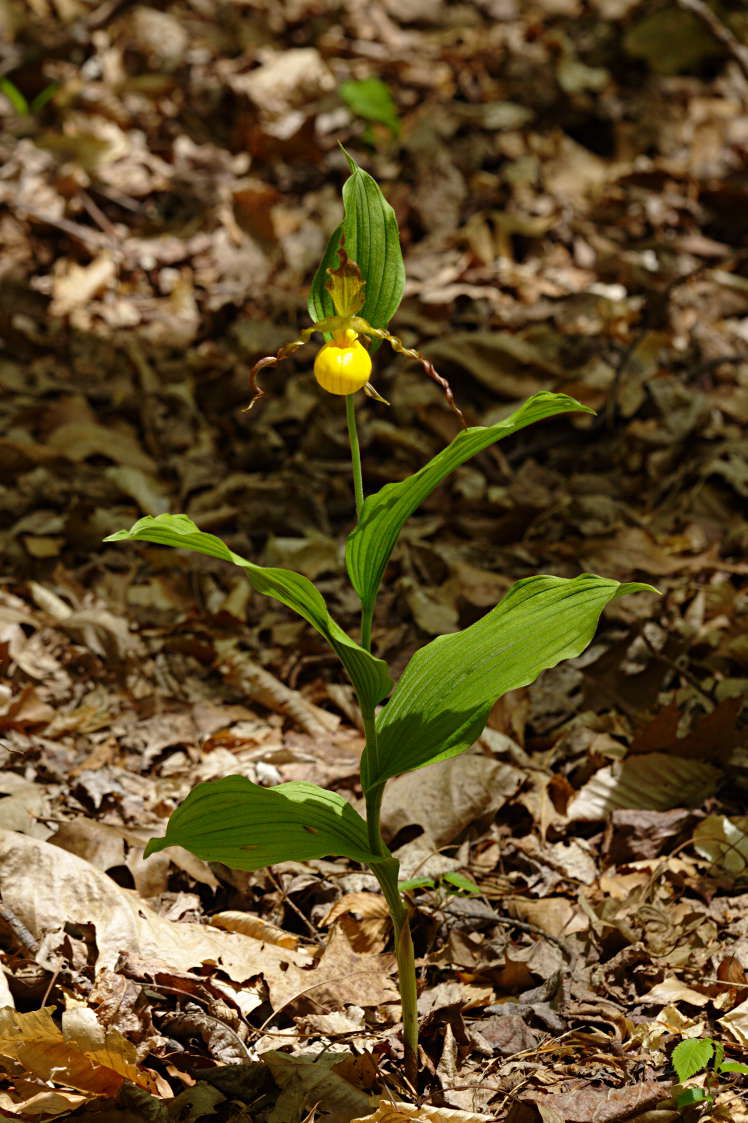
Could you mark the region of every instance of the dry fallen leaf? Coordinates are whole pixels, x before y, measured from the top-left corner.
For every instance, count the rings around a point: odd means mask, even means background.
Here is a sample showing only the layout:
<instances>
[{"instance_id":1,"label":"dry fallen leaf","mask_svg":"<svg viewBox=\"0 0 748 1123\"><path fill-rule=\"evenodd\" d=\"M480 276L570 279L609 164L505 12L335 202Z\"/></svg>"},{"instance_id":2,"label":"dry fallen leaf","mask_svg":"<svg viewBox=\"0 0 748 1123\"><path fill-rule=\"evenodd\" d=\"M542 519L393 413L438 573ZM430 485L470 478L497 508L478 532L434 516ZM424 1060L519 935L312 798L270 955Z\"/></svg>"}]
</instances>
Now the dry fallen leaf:
<instances>
[{"instance_id":1,"label":"dry fallen leaf","mask_svg":"<svg viewBox=\"0 0 748 1123\"><path fill-rule=\"evenodd\" d=\"M628 758L600 769L583 787L572 800L566 810L570 820L592 821L605 819L609 812L618 809L646 809L664 811L679 807L695 807L715 791L719 783L720 771L709 764L658 753L651 753Z\"/></svg>"},{"instance_id":2,"label":"dry fallen leaf","mask_svg":"<svg viewBox=\"0 0 748 1123\"><path fill-rule=\"evenodd\" d=\"M437 1108L425 1104L419 1107L397 1101L380 1100L375 1111L369 1115L351 1120L350 1123L407 1123L412 1120L416 1123L491 1123L492 1116L442 1107Z\"/></svg>"},{"instance_id":3,"label":"dry fallen leaf","mask_svg":"<svg viewBox=\"0 0 748 1123\"><path fill-rule=\"evenodd\" d=\"M97 1095L116 1095L125 1079L153 1092L162 1091L163 1087L154 1076L138 1067L135 1048L115 1029L105 1029L99 1024L93 1011L82 1007L63 1011L61 1029L52 1019L53 1009L48 1008L22 1013L7 1009L0 1009L0 1054L16 1061L26 1070L43 1080Z\"/></svg>"},{"instance_id":4,"label":"dry fallen leaf","mask_svg":"<svg viewBox=\"0 0 748 1123\"><path fill-rule=\"evenodd\" d=\"M263 974L268 981L286 978L284 968L299 969L310 962L309 954L300 949L280 948L239 933L224 932L212 927L166 920L154 912L135 892L122 889L105 874L78 857L56 846L9 831L0 830L0 892L6 904L36 938L68 922L94 925L98 952L97 968L114 970L121 953L130 952L184 972L208 962L220 966L234 981L244 983Z\"/></svg>"},{"instance_id":5,"label":"dry fallen leaf","mask_svg":"<svg viewBox=\"0 0 748 1123\"><path fill-rule=\"evenodd\" d=\"M333 1123L348 1123L353 1113L366 1110L370 1102L368 1096L335 1071L335 1066L349 1058L350 1054L331 1052L292 1056L280 1052L271 1051L262 1054L263 1063L269 1068L277 1085L282 1090L268 1116L268 1123L286 1123L291 1119L302 1119L309 1108L316 1104L324 1111L324 1118Z\"/></svg>"}]
</instances>

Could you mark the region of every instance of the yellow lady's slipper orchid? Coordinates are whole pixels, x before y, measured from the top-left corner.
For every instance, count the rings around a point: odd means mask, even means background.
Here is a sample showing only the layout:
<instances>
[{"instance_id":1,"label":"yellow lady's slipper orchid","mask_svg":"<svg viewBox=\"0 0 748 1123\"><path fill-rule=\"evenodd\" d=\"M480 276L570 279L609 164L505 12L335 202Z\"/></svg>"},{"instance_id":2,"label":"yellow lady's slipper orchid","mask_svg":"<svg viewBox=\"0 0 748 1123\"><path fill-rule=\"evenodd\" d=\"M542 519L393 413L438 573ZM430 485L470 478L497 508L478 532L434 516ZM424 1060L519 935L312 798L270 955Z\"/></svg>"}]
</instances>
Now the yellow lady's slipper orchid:
<instances>
[{"instance_id":1,"label":"yellow lady's slipper orchid","mask_svg":"<svg viewBox=\"0 0 748 1123\"><path fill-rule=\"evenodd\" d=\"M363 306L365 284L357 264L349 259L341 241L338 251L339 264L337 269L328 269L329 278L326 287L332 299L336 314L324 318L311 327L302 330L297 338L282 346L274 355L266 356L256 362L248 374L253 397L247 409L251 408L265 393L256 381L259 372L289 357L306 344L314 333L329 334L333 337L322 346L315 359L314 374L319 385L329 393L347 396L363 389L368 396L389 405L369 382L372 365L370 354L359 340L359 336L388 342L395 351L420 363L426 374L443 390L449 406L465 427L464 415L455 402L449 383L437 373L430 361L419 352L404 345L401 340L384 329L375 328L358 314Z\"/></svg>"},{"instance_id":2,"label":"yellow lady's slipper orchid","mask_svg":"<svg viewBox=\"0 0 748 1123\"><path fill-rule=\"evenodd\" d=\"M323 345L315 358L314 367L314 376L321 387L330 393L338 395L349 395L361 389L368 383L372 367L372 362L369 353L360 343L356 332L351 329L336 333L331 341Z\"/></svg>"}]
</instances>

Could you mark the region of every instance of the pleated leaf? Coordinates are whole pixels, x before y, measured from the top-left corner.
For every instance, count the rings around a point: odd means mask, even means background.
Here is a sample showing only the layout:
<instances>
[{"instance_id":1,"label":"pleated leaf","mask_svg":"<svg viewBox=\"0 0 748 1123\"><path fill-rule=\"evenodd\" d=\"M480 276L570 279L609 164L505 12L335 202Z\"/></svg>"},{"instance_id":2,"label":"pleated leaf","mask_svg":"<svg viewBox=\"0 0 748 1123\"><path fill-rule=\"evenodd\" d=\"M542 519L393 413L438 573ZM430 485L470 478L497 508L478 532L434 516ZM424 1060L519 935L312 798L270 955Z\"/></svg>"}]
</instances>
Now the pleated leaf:
<instances>
[{"instance_id":1,"label":"pleated leaf","mask_svg":"<svg viewBox=\"0 0 748 1123\"><path fill-rule=\"evenodd\" d=\"M437 638L413 654L387 705L378 714L376 744L366 746L361 762L362 785L366 791L397 775L458 754L470 747L481 733L493 705L505 692L532 683L541 671L580 654L592 640L602 609L611 601L630 592L655 589L640 583L624 584L587 573L571 579L539 575L518 581L495 608L467 629Z\"/></svg>"},{"instance_id":2,"label":"pleated leaf","mask_svg":"<svg viewBox=\"0 0 748 1123\"><path fill-rule=\"evenodd\" d=\"M163 514L156 517L148 516L139 520L128 530L121 530L109 536L105 541L138 540L190 550L227 561L242 568L256 591L279 601L297 613L317 630L337 653L348 673L361 699L373 705L386 696L392 685L386 663L367 652L348 636L332 618L320 593L306 577L291 570L256 565L236 554L217 536L201 531L189 517L183 514Z\"/></svg>"},{"instance_id":3,"label":"pleated leaf","mask_svg":"<svg viewBox=\"0 0 748 1123\"><path fill-rule=\"evenodd\" d=\"M305 782L291 782L268 788L258 786L243 776L233 775L222 779L198 784L170 817L165 835L150 840L145 851L145 856L175 845L182 846L203 860L220 862L234 869L251 871L282 861L303 861L331 856L344 856L365 864L384 860L369 850L366 822L342 796Z\"/></svg>"},{"instance_id":4,"label":"pleated leaf","mask_svg":"<svg viewBox=\"0 0 748 1123\"><path fill-rule=\"evenodd\" d=\"M332 298L325 288L328 277L327 270L336 266L341 235L345 234L345 247L348 257L357 264L366 283L364 304L359 314L374 327L385 328L400 304L405 284L405 273L396 218L393 209L384 197L376 181L345 152L351 172L343 187L344 220L331 235L322 260L313 279L308 300L308 312L315 323L335 313Z\"/></svg>"},{"instance_id":5,"label":"pleated leaf","mask_svg":"<svg viewBox=\"0 0 748 1123\"><path fill-rule=\"evenodd\" d=\"M403 524L422 502L451 471L485 448L533 423L558 414L571 411L595 412L570 397L541 390L530 398L512 414L494 425L468 428L457 435L451 443L416 473L399 482L387 484L366 499L357 525L348 538L346 549L346 563L350 579L365 607L373 605L386 566Z\"/></svg>"}]
</instances>

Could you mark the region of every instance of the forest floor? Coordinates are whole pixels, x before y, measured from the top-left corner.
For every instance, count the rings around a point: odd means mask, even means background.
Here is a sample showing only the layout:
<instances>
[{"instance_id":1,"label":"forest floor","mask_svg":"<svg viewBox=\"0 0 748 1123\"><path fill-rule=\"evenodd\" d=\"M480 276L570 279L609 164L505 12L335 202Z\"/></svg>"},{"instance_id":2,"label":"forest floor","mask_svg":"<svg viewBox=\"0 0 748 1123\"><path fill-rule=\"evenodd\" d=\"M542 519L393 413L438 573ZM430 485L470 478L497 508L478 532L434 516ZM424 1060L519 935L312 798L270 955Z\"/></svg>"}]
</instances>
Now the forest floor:
<instances>
[{"instance_id":1,"label":"forest floor","mask_svg":"<svg viewBox=\"0 0 748 1123\"><path fill-rule=\"evenodd\" d=\"M678 1118L748 1121L748 1076L715 1077L715 1103L679 1109L671 1051L681 1039L713 1039L732 1062L748 1055L748 755L742 705L748 684L748 16L742 3L523 0L179 0L165 6L59 0L1 0L0 335L0 1117L200 1123L499 1120L508 1123L667 1123ZM382 822L406 876L431 880L411 893L422 1035L421 1088L404 1083L396 979L387 916L371 875L333 858L240 874L173 849L143 860L143 847L196 782L238 772L262 784L308 779L356 800L362 736L351 694L318 636L219 560L102 539L144 515L182 511L248 559L298 570L317 582L338 622L357 633L357 600L343 578L342 549L354 516L343 407L310 378L311 348L264 375L266 398L247 414L249 366L306 327L306 290L340 212L346 166L338 141L377 179L400 220L408 287L392 328L448 377L470 425L492 424L538 389L568 393L597 410L533 426L456 470L407 524L388 571L374 630L374 649L400 672L417 645L476 621L520 577L590 571L659 588L612 604L588 652L501 699L471 753L392 782ZM358 404L367 490L415 471L458 432L440 391L416 367L381 348L373 381L392 405Z\"/></svg>"}]
</instances>

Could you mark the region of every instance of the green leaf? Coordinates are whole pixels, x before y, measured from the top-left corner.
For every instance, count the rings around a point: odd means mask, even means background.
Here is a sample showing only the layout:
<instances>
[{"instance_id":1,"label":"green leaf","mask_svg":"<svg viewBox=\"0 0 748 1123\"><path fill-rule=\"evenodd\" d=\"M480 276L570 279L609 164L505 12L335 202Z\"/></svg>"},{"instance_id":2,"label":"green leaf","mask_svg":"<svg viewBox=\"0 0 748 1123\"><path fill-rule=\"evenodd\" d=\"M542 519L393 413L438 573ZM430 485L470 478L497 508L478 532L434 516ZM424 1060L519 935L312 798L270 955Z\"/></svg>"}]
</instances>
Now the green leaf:
<instances>
[{"instance_id":1,"label":"green leaf","mask_svg":"<svg viewBox=\"0 0 748 1123\"><path fill-rule=\"evenodd\" d=\"M339 88L339 93L342 99L356 115L364 119L386 125L397 136L400 131L400 122L392 95L387 85L377 78L371 77L366 79L344 81Z\"/></svg>"},{"instance_id":2,"label":"green leaf","mask_svg":"<svg viewBox=\"0 0 748 1123\"><path fill-rule=\"evenodd\" d=\"M398 882L398 889L402 892L407 892L419 888L435 888L435 881L431 878L425 876L423 877L415 877Z\"/></svg>"},{"instance_id":3,"label":"green leaf","mask_svg":"<svg viewBox=\"0 0 748 1123\"><path fill-rule=\"evenodd\" d=\"M331 856L344 856L365 864L386 860L369 851L366 822L340 795L303 782L291 782L268 788L258 786L243 776L233 775L217 781L199 783L170 817L165 836L150 839L145 851L146 856L174 845L182 846L203 860L221 862L230 868L251 871L282 861L304 861Z\"/></svg>"},{"instance_id":4,"label":"green leaf","mask_svg":"<svg viewBox=\"0 0 748 1123\"><path fill-rule=\"evenodd\" d=\"M0 79L0 93L4 94L14 111L20 115L25 115L29 113L29 105L27 100L23 94L13 82L8 78L3 75Z\"/></svg>"},{"instance_id":5,"label":"green leaf","mask_svg":"<svg viewBox=\"0 0 748 1123\"><path fill-rule=\"evenodd\" d=\"M60 83L54 80L37 94L32 101L29 107L30 113L38 113L48 102L52 100L60 88Z\"/></svg>"},{"instance_id":6,"label":"green leaf","mask_svg":"<svg viewBox=\"0 0 748 1123\"><path fill-rule=\"evenodd\" d=\"M672 1053L671 1062L681 1083L706 1068L714 1053L714 1042L709 1038L703 1039L687 1039L678 1043Z\"/></svg>"},{"instance_id":7,"label":"green leaf","mask_svg":"<svg viewBox=\"0 0 748 1123\"><path fill-rule=\"evenodd\" d=\"M367 745L361 760L361 781L366 792L392 777L456 755L467 749L481 733L493 703L507 691L532 683L542 670L581 653L592 640L602 609L611 601L631 591L652 590L651 586L635 583L625 584L586 573L570 580L547 575L526 578L514 584L497 606L474 624L458 633L440 636L413 654L388 703L377 716L377 741Z\"/></svg>"},{"instance_id":8,"label":"green leaf","mask_svg":"<svg viewBox=\"0 0 748 1123\"><path fill-rule=\"evenodd\" d=\"M713 1098L708 1096L704 1089L696 1087L686 1089L679 1094L675 1101L677 1109L680 1109L692 1104L699 1103L709 1100L711 1102Z\"/></svg>"},{"instance_id":9,"label":"green leaf","mask_svg":"<svg viewBox=\"0 0 748 1123\"><path fill-rule=\"evenodd\" d=\"M347 671L362 701L373 706L389 693L392 685L386 663L374 657L349 637L331 617L323 598L313 584L304 576L286 569L259 566L237 555L218 537L201 531L189 517L183 514L164 514L156 517L148 516L139 520L128 530L121 530L107 537L106 542L129 540L143 541L190 550L227 561L243 569L254 589L264 595L273 597L297 613L317 630L336 652Z\"/></svg>"},{"instance_id":10,"label":"green leaf","mask_svg":"<svg viewBox=\"0 0 748 1123\"><path fill-rule=\"evenodd\" d=\"M474 896L481 895L482 892L479 886L466 876L458 872L451 871L441 875L441 880L449 886L453 892L463 893Z\"/></svg>"},{"instance_id":11,"label":"green leaf","mask_svg":"<svg viewBox=\"0 0 748 1123\"><path fill-rule=\"evenodd\" d=\"M731 1061L724 1061L717 1066L720 1073L740 1073L748 1076L748 1065L741 1062Z\"/></svg>"},{"instance_id":12,"label":"green leaf","mask_svg":"<svg viewBox=\"0 0 748 1123\"><path fill-rule=\"evenodd\" d=\"M360 314L372 327L385 328L399 305L404 290L405 276L396 217L392 208L385 199L376 181L345 152L351 172L343 187L342 194L345 214L343 222L332 234L319 267L313 279L308 300L309 314L315 323L334 314L333 302L325 287L328 269L336 266L341 234L345 233L345 247L349 258L357 264L366 283L365 300Z\"/></svg>"},{"instance_id":13,"label":"green leaf","mask_svg":"<svg viewBox=\"0 0 748 1123\"><path fill-rule=\"evenodd\" d=\"M508 417L490 427L470 427L457 435L451 443L416 473L399 482L387 484L365 500L357 526L349 536L346 548L346 564L351 581L365 608L372 609L385 568L404 522L450 472L483 449L537 421L569 411L594 412L567 395L541 391L530 398Z\"/></svg>"}]
</instances>

